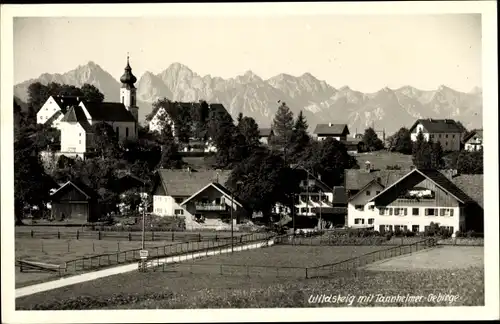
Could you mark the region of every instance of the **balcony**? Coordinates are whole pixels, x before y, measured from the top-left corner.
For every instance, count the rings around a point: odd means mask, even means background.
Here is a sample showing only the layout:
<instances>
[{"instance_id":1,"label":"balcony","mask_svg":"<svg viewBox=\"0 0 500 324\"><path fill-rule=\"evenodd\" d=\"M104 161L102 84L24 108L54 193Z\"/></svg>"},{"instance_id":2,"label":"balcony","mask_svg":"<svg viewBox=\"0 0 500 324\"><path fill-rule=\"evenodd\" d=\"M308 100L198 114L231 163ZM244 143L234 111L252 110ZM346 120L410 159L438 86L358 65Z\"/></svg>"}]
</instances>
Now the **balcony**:
<instances>
[{"instance_id":1,"label":"balcony","mask_svg":"<svg viewBox=\"0 0 500 324\"><path fill-rule=\"evenodd\" d=\"M199 203L195 205L196 210L199 211L225 211L226 209L226 205L224 204L199 204Z\"/></svg>"}]
</instances>

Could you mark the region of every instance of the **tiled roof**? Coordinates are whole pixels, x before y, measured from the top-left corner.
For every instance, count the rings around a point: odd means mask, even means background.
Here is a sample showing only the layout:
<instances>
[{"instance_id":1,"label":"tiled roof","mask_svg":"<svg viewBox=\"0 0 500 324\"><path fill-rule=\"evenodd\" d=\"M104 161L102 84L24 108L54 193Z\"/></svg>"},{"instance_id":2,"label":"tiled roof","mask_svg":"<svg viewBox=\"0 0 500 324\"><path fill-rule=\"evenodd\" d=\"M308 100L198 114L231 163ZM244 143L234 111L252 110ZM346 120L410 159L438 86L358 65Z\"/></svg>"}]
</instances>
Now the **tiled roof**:
<instances>
[{"instance_id":1,"label":"tiled roof","mask_svg":"<svg viewBox=\"0 0 500 324\"><path fill-rule=\"evenodd\" d=\"M460 175L452 178L452 182L466 194L476 202L482 207L484 208L483 203L484 205L484 198L483 194L484 190L484 185L483 174L479 175Z\"/></svg>"},{"instance_id":2,"label":"tiled roof","mask_svg":"<svg viewBox=\"0 0 500 324\"><path fill-rule=\"evenodd\" d=\"M455 120L449 119L427 119L419 119L414 123L410 129L411 133L418 124L422 124L427 132L432 133L462 133L463 129L459 126Z\"/></svg>"},{"instance_id":3,"label":"tiled roof","mask_svg":"<svg viewBox=\"0 0 500 324\"><path fill-rule=\"evenodd\" d=\"M157 171L159 175L166 192L170 196L191 196L208 184L212 182L218 182L224 185L229 177L230 171L221 170L221 171L212 170L194 171L163 169Z\"/></svg>"},{"instance_id":4,"label":"tiled roof","mask_svg":"<svg viewBox=\"0 0 500 324\"><path fill-rule=\"evenodd\" d=\"M90 131L91 130L91 126L88 121L83 110L80 106L73 106L69 108L69 109L61 120L61 122L78 122L86 131Z\"/></svg>"},{"instance_id":5,"label":"tiled roof","mask_svg":"<svg viewBox=\"0 0 500 324\"><path fill-rule=\"evenodd\" d=\"M69 181L59 187L51 196L52 200L57 200L61 194L62 193L61 189L67 186L71 186L72 185L81 191L91 199L95 199L99 196L97 192L85 184L81 181L77 180L72 180L74 181Z\"/></svg>"},{"instance_id":6,"label":"tiled roof","mask_svg":"<svg viewBox=\"0 0 500 324\"><path fill-rule=\"evenodd\" d=\"M272 129L270 128L261 128L260 127L259 132L260 137L269 137L272 131Z\"/></svg>"},{"instance_id":7,"label":"tiled roof","mask_svg":"<svg viewBox=\"0 0 500 324\"><path fill-rule=\"evenodd\" d=\"M58 120L56 119L64 113L61 111L57 111L55 114L46 121L45 122L44 124L50 125L56 120Z\"/></svg>"},{"instance_id":8,"label":"tiled roof","mask_svg":"<svg viewBox=\"0 0 500 324\"><path fill-rule=\"evenodd\" d=\"M317 124L313 134L315 134L320 135L318 134L339 135L345 135L349 134L349 132L347 124Z\"/></svg>"},{"instance_id":9,"label":"tiled roof","mask_svg":"<svg viewBox=\"0 0 500 324\"><path fill-rule=\"evenodd\" d=\"M409 172L411 170L375 170L368 172L362 169L346 169L345 172L345 186L346 190L360 190L373 180L378 180L385 187L389 186L398 180Z\"/></svg>"},{"instance_id":10,"label":"tiled roof","mask_svg":"<svg viewBox=\"0 0 500 324\"><path fill-rule=\"evenodd\" d=\"M93 120L100 121L113 121L134 122L136 121L134 117L125 107L122 103L108 102L104 102L100 103L96 102L82 102Z\"/></svg>"}]
</instances>

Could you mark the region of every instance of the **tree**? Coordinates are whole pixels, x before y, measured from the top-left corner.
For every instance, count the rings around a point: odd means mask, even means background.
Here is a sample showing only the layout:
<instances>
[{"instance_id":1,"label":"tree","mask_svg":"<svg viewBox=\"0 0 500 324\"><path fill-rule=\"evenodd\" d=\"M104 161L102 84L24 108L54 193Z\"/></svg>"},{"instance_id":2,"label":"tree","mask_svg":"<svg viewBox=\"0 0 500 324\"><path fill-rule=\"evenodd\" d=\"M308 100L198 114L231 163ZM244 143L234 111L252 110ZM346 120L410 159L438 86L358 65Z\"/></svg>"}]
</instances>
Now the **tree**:
<instances>
[{"instance_id":1,"label":"tree","mask_svg":"<svg viewBox=\"0 0 500 324\"><path fill-rule=\"evenodd\" d=\"M376 151L380 150L384 148L384 143L379 139L377 134L376 133L373 128L370 127L365 130L362 140L366 148L370 151Z\"/></svg>"},{"instance_id":2,"label":"tree","mask_svg":"<svg viewBox=\"0 0 500 324\"><path fill-rule=\"evenodd\" d=\"M209 136L217 149L216 156L216 165L221 168L228 168L231 164L231 149L236 131L236 127L231 116L227 111L213 109L210 111L209 132Z\"/></svg>"},{"instance_id":3,"label":"tree","mask_svg":"<svg viewBox=\"0 0 500 324\"><path fill-rule=\"evenodd\" d=\"M310 144L311 140L307 130L308 126L306 119L301 110L295 122L292 133L291 142L291 148L287 155L290 155L290 157L287 156L287 161L290 160L290 162L296 162L300 160L302 156L306 151Z\"/></svg>"},{"instance_id":4,"label":"tree","mask_svg":"<svg viewBox=\"0 0 500 324\"><path fill-rule=\"evenodd\" d=\"M193 125L192 136L199 140L206 141L208 137L207 130L207 122L209 115L209 106L207 102L203 100L200 100L199 104L195 105L195 109L192 109L192 117L191 117Z\"/></svg>"},{"instance_id":5,"label":"tree","mask_svg":"<svg viewBox=\"0 0 500 324\"><path fill-rule=\"evenodd\" d=\"M327 138L326 140L319 142L313 141L305 156L309 157L303 162L304 167L312 171L316 174L321 175L323 181L331 187L341 185L344 181L344 173L345 169L357 168L357 162L356 158L347 153L347 149L344 144L337 140L332 138Z\"/></svg>"},{"instance_id":6,"label":"tree","mask_svg":"<svg viewBox=\"0 0 500 324\"><path fill-rule=\"evenodd\" d=\"M418 133L416 142L413 143L412 154L412 161L415 167L422 169L431 169L432 167L431 157L432 151L432 147L425 139L421 131Z\"/></svg>"},{"instance_id":7,"label":"tree","mask_svg":"<svg viewBox=\"0 0 500 324\"><path fill-rule=\"evenodd\" d=\"M405 127L402 127L394 134L388 138L389 144L389 151L397 152L408 155L412 153L412 143L410 130Z\"/></svg>"},{"instance_id":8,"label":"tree","mask_svg":"<svg viewBox=\"0 0 500 324\"><path fill-rule=\"evenodd\" d=\"M103 102L104 100L104 94L102 94L98 88L93 85L86 83L81 87L82 96L86 101L99 102Z\"/></svg>"},{"instance_id":9,"label":"tree","mask_svg":"<svg viewBox=\"0 0 500 324\"><path fill-rule=\"evenodd\" d=\"M93 134L92 144L96 154L102 158L100 159L111 158L117 158L120 152L118 140L116 133L114 131L112 126L107 123L103 122L92 124L90 133Z\"/></svg>"},{"instance_id":10,"label":"tree","mask_svg":"<svg viewBox=\"0 0 500 324\"><path fill-rule=\"evenodd\" d=\"M475 152L462 151L459 155L457 159L457 169L458 173L463 174L483 174L484 164L483 160L484 158L483 151L473 151Z\"/></svg>"},{"instance_id":11,"label":"tree","mask_svg":"<svg viewBox=\"0 0 500 324\"><path fill-rule=\"evenodd\" d=\"M241 118L239 122L237 127L239 131L244 138L248 147L252 148L256 147L260 145L260 136L258 124L256 122L253 118L245 116Z\"/></svg>"},{"instance_id":12,"label":"tree","mask_svg":"<svg viewBox=\"0 0 500 324\"><path fill-rule=\"evenodd\" d=\"M177 138L179 142L187 144L192 136L192 128L193 122L191 116L190 107L178 104L177 113L174 117L174 125Z\"/></svg>"},{"instance_id":13,"label":"tree","mask_svg":"<svg viewBox=\"0 0 500 324\"><path fill-rule=\"evenodd\" d=\"M444 167L445 163L443 157L443 150L440 142L438 141L436 142L428 143L431 147L430 160L431 158L431 168L434 169L441 169Z\"/></svg>"},{"instance_id":14,"label":"tree","mask_svg":"<svg viewBox=\"0 0 500 324\"><path fill-rule=\"evenodd\" d=\"M278 108L276 113L272 124L272 128L274 132L273 141L272 145L277 147L282 148L289 143L292 136L292 134L294 123L293 113L286 104L284 101Z\"/></svg>"},{"instance_id":15,"label":"tree","mask_svg":"<svg viewBox=\"0 0 500 324\"><path fill-rule=\"evenodd\" d=\"M28 105L36 112L40 109L47 100L48 99L50 95L48 87L39 82L35 82L35 83L30 84L28 88Z\"/></svg>"},{"instance_id":16,"label":"tree","mask_svg":"<svg viewBox=\"0 0 500 324\"><path fill-rule=\"evenodd\" d=\"M241 111L238 115L237 120L237 125L239 126L243 118L243 114Z\"/></svg>"}]
</instances>

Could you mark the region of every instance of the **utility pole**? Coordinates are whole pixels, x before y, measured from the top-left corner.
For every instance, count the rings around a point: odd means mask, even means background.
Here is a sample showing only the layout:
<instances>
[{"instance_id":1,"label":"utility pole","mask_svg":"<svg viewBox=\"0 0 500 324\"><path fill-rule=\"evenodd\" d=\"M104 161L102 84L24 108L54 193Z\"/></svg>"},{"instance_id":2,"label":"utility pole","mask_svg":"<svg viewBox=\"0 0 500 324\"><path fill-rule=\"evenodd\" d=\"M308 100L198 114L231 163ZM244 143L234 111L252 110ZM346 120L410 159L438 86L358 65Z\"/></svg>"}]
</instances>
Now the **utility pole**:
<instances>
[{"instance_id":1,"label":"utility pole","mask_svg":"<svg viewBox=\"0 0 500 324\"><path fill-rule=\"evenodd\" d=\"M306 214L308 217L309 213L309 207L308 203L310 198L309 193L309 171L306 170L307 175L306 190Z\"/></svg>"},{"instance_id":2,"label":"utility pole","mask_svg":"<svg viewBox=\"0 0 500 324\"><path fill-rule=\"evenodd\" d=\"M319 210L319 229L322 230L322 193L320 189L319 194L319 201L320 205Z\"/></svg>"},{"instance_id":3,"label":"utility pole","mask_svg":"<svg viewBox=\"0 0 500 324\"><path fill-rule=\"evenodd\" d=\"M234 200L233 196L234 198L233 190L231 190L231 206L230 210L231 220L231 252L234 252L234 244L233 246L234 240L234 236L233 238L234 232L234 225L233 216Z\"/></svg>"},{"instance_id":4,"label":"utility pole","mask_svg":"<svg viewBox=\"0 0 500 324\"><path fill-rule=\"evenodd\" d=\"M146 200L145 193L145 189L143 186L143 190L142 199L143 204L142 223L142 240L141 238L142 244L142 250L146 249L145 248L145 224L146 206Z\"/></svg>"},{"instance_id":5,"label":"utility pole","mask_svg":"<svg viewBox=\"0 0 500 324\"><path fill-rule=\"evenodd\" d=\"M293 232L294 237L296 232L295 219L295 193L292 193L292 203L291 210L292 216Z\"/></svg>"}]
</instances>

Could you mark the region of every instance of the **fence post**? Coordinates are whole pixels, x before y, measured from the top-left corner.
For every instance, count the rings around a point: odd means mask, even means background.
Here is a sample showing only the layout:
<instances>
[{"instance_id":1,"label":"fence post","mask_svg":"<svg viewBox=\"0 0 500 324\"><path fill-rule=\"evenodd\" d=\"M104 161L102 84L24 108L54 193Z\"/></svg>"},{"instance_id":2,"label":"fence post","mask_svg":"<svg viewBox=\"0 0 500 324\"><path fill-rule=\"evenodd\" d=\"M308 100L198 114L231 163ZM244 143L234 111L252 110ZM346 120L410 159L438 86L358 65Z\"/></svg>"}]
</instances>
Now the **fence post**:
<instances>
[{"instance_id":1,"label":"fence post","mask_svg":"<svg viewBox=\"0 0 500 324\"><path fill-rule=\"evenodd\" d=\"M93 252L95 252L95 243L94 242L92 243L93 247Z\"/></svg>"},{"instance_id":2,"label":"fence post","mask_svg":"<svg viewBox=\"0 0 500 324\"><path fill-rule=\"evenodd\" d=\"M131 241L132 241L132 237L130 231L128 235L128 240Z\"/></svg>"},{"instance_id":3,"label":"fence post","mask_svg":"<svg viewBox=\"0 0 500 324\"><path fill-rule=\"evenodd\" d=\"M77 230L76 233L76 239L79 240L79 230Z\"/></svg>"},{"instance_id":4,"label":"fence post","mask_svg":"<svg viewBox=\"0 0 500 324\"><path fill-rule=\"evenodd\" d=\"M60 239L60 234L59 229L57 233L57 238Z\"/></svg>"},{"instance_id":5,"label":"fence post","mask_svg":"<svg viewBox=\"0 0 500 324\"><path fill-rule=\"evenodd\" d=\"M171 241L174 242L174 232L172 232L172 237Z\"/></svg>"},{"instance_id":6,"label":"fence post","mask_svg":"<svg viewBox=\"0 0 500 324\"><path fill-rule=\"evenodd\" d=\"M101 240L101 231L98 231L98 240Z\"/></svg>"},{"instance_id":7,"label":"fence post","mask_svg":"<svg viewBox=\"0 0 500 324\"><path fill-rule=\"evenodd\" d=\"M217 232L215 235L215 240L217 243L218 237Z\"/></svg>"},{"instance_id":8,"label":"fence post","mask_svg":"<svg viewBox=\"0 0 500 324\"><path fill-rule=\"evenodd\" d=\"M32 229L30 233L31 237L32 239L34 236L34 232Z\"/></svg>"},{"instance_id":9,"label":"fence post","mask_svg":"<svg viewBox=\"0 0 500 324\"><path fill-rule=\"evenodd\" d=\"M223 274L222 263L220 266L220 274L222 275Z\"/></svg>"},{"instance_id":10,"label":"fence post","mask_svg":"<svg viewBox=\"0 0 500 324\"><path fill-rule=\"evenodd\" d=\"M308 279L308 268L305 268L305 278Z\"/></svg>"},{"instance_id":11,"label":"fence post","mask_svg":"<svg viewBox=\"0 0 500 324\"><path fill-rule=\"evenodd\" d=\"M249 266L248 265L246 266L247 270L247 275L249 278Z\"/></svg>"},{"instance_id":12,"label":"fence post","mask_svg":"<svg viewBox=\"0 0 500 324\"><path fill-rule=\"evenodd\" d=\"M201 242L201 233L199 233L198 236L198 242Z\"/></svg>"},{"instance_id":13,"label":"fence post","mask_svg":"<svg viewBox=\"0 0 500 324\"><path fill-rule=\"evenodd\" d=\"M67 251L69 254L70 250L70 241L68 241L67 244Z\"/></svg>"},{"instance_id":14,"label":"fence post","mask_svg":"<svg viewBox=\"0 0 500 324\"><path fill-rule=\"evenodd\" d=\"M155 241L154 231L152 231L152 241Z\"/></svg>"},{"instance_id":15,"label":"fence post","mask_svg":"<svg viewBox=\"0 0 500 324\"><path fill-rule=\"evenodd\" d=\"M110 265L111 264L110 259L110 254L106 255L108 256L108 265Z\"/></svg>"},{"instance_id":16,"label":"fence post","mask_svg":"<svg viewBox=\"0 0 500 324\"><path fill-rule=\"evenodd\" d=\"M120 252L120 242L117 242L117 251Z\"/></svg>"}]
</instances>

